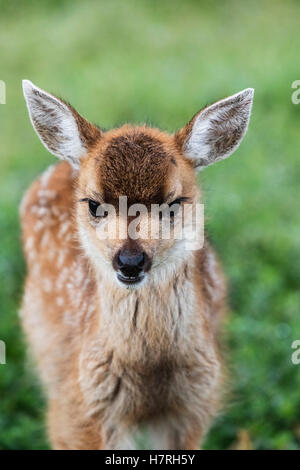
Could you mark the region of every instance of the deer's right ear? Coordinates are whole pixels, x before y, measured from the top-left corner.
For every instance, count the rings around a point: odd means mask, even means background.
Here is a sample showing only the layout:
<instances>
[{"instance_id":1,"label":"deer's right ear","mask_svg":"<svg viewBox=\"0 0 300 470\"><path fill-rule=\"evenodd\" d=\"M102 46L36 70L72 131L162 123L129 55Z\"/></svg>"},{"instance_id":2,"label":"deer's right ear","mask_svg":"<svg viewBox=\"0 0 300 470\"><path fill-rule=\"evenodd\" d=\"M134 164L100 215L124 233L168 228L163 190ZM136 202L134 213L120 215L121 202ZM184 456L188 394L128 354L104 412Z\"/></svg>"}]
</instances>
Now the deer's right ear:
<instances>
[{"instance_id":1,"label":"deer's right ear","mask_svg":"<svg viewBox=\"0 0 300 470\"><path fill-rule=\"evenodd\" d=\"M218 161L229 157L237 148L240 144L247 130L249 122L253 100L254 90L249 88L215 103L205 108L195 115L189 123L180 131L175 136L176 142L185 156L192 161L195 168L201 169Z\"/></svg>"},{"instance_id":2,"label":"deer's right ear","mask_svg":"<svg viewBox=\"0 0 300 470\"><path fill-rule=\"evenodd\" d=\"M38 136L47 149L54 155L71 163L73 167L78 168L80 164L80 159L86 155L89 150L101 136L101 132L98 128L87 121L79 115L73 107L61 100L35 86L34 84L27 80L23 80L23 90L31 122Z\"/></svg>"}]
</instances>

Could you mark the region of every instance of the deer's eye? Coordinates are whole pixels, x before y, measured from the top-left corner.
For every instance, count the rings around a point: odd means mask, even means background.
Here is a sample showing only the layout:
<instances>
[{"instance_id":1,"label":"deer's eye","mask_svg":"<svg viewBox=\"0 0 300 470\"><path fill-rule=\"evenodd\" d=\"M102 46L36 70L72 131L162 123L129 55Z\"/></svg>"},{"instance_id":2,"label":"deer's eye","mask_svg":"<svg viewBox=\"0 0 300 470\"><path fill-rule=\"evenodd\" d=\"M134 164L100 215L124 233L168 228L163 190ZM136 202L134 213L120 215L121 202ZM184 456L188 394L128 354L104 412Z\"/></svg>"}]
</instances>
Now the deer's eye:
<instances>
[{"instance_id":1,"label":"deer's eye","mask_svg":"<svg viewBox=\"0 0 300 470\"><path fill-rule=\"evenodd\" d=\"M90 199L89 198L88 202L90 214L94 217L98 217L97 211L100 205L99 203L94 201Z\"/></svg>"},{"instance_id":2,"label":"deer's eye","mask_svg":"<svg viewBox=\"0 0 300 470\"><path fill-rule=\"evenodd\" d=\"M165 217L172 219L177 215L181 207L182 202L189 200L190 199L186 197L182 197L175 200L168 204L165 204L163 209L159 212L159 217L161 220Z\"/></svg>"},{"instance_id":3,"label":"deer's eye","mask_svg":"<svg viewBox=\"0 0 300 470\"><path fill-rule=\"evenodd\" d=\"M171 217L173 218L178 212L181 206L181 201L182 200L178 199L169 204L170 216Z\"/></svg>"},{"instance_id":4,"label":"deer's eye","mask_svg":"<svg viewBox=\"0 0 300 470\"><path fill-rule=\"evenodd\" d=\"M88 199L89 210L91 215L96 218L103 218L107 217L108 213L102 205L94 200Z\"/></svg>"},{"instance_id":5,"label":"deer's eye","mask_svg":"<svg viewBox=\"0 0 300 470\"><path fill-rule=\"evenodd\" d=\"M173 217L177 214L180 208L182 203L189 200L189 198L185 197L180 197L169 204L170 216Z\"/></svg>"}]
</instances>

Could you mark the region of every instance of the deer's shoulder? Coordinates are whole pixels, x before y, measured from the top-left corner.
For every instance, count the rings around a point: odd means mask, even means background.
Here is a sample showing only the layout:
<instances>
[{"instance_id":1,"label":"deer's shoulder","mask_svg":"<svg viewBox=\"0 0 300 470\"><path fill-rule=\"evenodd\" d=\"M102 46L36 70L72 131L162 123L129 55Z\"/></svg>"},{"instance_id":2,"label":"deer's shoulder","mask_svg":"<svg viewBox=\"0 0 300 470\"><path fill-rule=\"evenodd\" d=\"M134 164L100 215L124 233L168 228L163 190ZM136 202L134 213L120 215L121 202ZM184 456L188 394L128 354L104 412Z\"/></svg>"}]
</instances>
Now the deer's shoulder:
<instances>
[{"instance_id":1,"label":"deer's shoulder","mask_svg":"<svg viewBox=\"0 0 300 470\"><path fill-rule=\"evenodd\" d=\"M57 248L70 245L74 237L74 182L76 177L74 171L68 163L63 162L56 165L52 165L46 169L44 173L32 183L23 197L20 207L20 214L25 250L28 260L30 257L30 252L49 248L55 246Z\"/></svg>"}]
</instances>

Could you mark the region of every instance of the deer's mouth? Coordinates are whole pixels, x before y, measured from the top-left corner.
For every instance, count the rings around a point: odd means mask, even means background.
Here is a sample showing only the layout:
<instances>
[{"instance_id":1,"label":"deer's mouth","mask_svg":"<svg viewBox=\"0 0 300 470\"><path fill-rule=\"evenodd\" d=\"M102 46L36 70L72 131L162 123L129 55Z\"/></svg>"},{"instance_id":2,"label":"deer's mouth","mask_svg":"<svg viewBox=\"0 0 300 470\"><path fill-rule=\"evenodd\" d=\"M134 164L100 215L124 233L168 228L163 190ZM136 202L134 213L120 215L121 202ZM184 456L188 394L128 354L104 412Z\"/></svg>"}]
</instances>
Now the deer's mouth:
<instances>
[{"instance_id":1,"label":"deer's mouth","mask_svg":"<svg viewBox=\"0 0 300 470\"><path fill-rule=\"evenodd\" d=\"M119 281L120 282L126 286L133 286L139 284L145 279L145 274L143 273L138 274L140 275L134 276L124 276L123 274L119 273L117 273L117 278Z\"/></svg>"}]
</instances>

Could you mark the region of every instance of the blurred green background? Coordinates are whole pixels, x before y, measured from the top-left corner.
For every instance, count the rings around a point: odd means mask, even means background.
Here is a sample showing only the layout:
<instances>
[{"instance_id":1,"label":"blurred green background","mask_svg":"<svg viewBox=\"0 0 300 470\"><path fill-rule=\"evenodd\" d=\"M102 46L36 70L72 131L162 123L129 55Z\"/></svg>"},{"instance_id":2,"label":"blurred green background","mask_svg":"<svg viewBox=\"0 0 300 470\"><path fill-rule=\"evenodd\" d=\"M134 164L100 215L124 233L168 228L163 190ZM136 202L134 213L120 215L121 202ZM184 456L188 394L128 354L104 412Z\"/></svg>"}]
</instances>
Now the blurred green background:
<instances>
[{"instance_id":1,"label":"blurred green background","mask_svg":"<svg viewBox=\"0 0 300 470\"><path fill-rule=\"evenodd\" d=\"M226 328L227 353L232 393L223 414L216 422L205 443L205 448L253 447L257 449L300 449L300 367L291 363L291 343L300 337L299 294L300 274L299 148L300 134L300 107L291 103L291 83L300 77L299 53L300 49L300 3L296 1L228 1L224 2L167 0L57 1L0 1L0 79L5 81L7 88L6 105L0 105L0 338L7 343L7 365L0 365L0 449L42 449L48 447L44 426L44 400L30 363L27 359L17 313L20 302L25 269L20 243L18 207L23 192L33 179L55 159L41 145L30 125L21 90L21 78L28 78L39 86L68 100L86 117L104 127L116 126L126 121L146 122L168 130L179 129L203 105L247 87L255 87L255 99L249 131L240 148L232 158L207 169L199 176L204 190L208 231L222 259L230 284L230 311Z\"/></svg>"}]
</instances>

